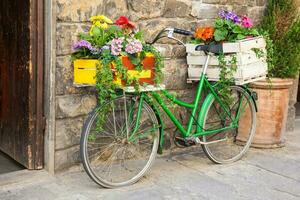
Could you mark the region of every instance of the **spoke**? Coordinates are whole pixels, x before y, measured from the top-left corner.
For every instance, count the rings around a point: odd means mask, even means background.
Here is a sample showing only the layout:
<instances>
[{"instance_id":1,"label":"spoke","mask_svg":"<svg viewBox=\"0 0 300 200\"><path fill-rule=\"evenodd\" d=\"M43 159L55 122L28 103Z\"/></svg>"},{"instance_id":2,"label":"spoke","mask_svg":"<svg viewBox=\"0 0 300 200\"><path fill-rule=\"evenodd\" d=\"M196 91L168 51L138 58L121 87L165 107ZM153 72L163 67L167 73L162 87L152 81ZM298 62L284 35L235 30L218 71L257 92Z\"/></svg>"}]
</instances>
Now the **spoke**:
<instances>
[{"instance_id":1,"label":"spoke","mask_svg":"<svg viewBox=\"0 0 300 200\"><path fill-rule=\"evenodd\" d=\"M104 127L108 128L111 133L114 133L114 128L112 130L111 127L114 127L114 124L110 119L110 117L108 116L106 121L110 123L109 124L112 126L110 127L111 126L106 126Z\"/></svg>"},{"instance_id":2,"label":"spoke","mask_svg":"<svg viewBox=\"0 0 300 200\"><path fill-rule=\"evenodd\" d=\"M115 112L114 105L112 105L113 118L114 124L114 131L115 135L114 133L115 137L117 133L116 128L116 121Z\"/></svg>"},{"instance_id":3,"label":"spoke","mask_svg":"<svg viewBox=\"0 0 300 200\"><path fill-rule=\"evenodd\" d=\"M114 146L114 143L111 144L103 150L102 151L98 152L101 154L99 155L95 154L90 157L91 158L96 157L94 156L98 156L97 159L103 155L103 154L104 153L110 148ZM103 153L101 153L99 152L101 152Z\"/></svg>"}]
</instances>

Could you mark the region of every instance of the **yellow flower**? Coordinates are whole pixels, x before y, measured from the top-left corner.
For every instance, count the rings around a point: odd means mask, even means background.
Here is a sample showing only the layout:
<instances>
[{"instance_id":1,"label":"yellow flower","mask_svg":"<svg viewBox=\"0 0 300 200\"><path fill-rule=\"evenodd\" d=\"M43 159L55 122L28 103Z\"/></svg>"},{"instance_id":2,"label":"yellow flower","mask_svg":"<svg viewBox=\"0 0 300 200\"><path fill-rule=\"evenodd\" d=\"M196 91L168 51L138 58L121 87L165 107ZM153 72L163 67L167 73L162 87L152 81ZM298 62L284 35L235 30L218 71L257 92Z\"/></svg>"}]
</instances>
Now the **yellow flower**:
<instances>
[{"instance_id":1,"label":"yellow flower","mask_svg":"<svg viewBox=\"0 0 300 200\"><path fill-rule=\"evenodd\" d=\"M107 29L108 28L108 24L106 23L102 23L99 21L98 21L93 25L102 29Z\"/></svg>"},{"instance_id":2,"label":"yellow flower","mask_svg":"<svg viewBox=\"0 0 300 200\"><path fill-rule=\"evenodd\" d=\"M90 21L94 24L97 22L102 22L108 24L113 24L113 21L106 17L107 16L101 15L97 15L99 16L92 16L90 19Z\"/></svg>"}]
</instances>

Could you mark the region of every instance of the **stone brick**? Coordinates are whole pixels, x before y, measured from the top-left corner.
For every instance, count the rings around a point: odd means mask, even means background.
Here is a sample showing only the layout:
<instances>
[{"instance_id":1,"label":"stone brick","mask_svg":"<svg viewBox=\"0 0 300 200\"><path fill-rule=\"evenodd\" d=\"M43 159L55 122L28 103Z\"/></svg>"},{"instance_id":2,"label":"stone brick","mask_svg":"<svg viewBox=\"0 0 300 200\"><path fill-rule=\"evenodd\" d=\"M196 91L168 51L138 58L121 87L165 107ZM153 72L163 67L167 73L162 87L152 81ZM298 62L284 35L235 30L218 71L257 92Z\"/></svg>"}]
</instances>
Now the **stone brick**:
<instances>
[{"instance_id":1,"label":"stone brick","mask_svg":"<svg viewBox=\"0 0 300 200\"><path fill-rule=\"evenodd\" d=\"M228 0L202 0L202 3L215 4L226 4Z\"/></svg>"},{"instance_id":2,"label":"stone brick","mask_svg":"<svg viewBox=\"0 0 300 200\"><path fill-rule=\"evenodd\" d=\"M126 15L127 17L128 10L126 0L104 0L103 7L104 10L104 14L108 17L113 20L117 19L119 16Z\"/></svg>"},{"instance_id":3,"label":"stone brick","mask_svg":"<svg viewBox=\"0 0 300 200\"><path fill-rule=\"evenodd\" d=\"M267 4L267 0L256 0L256 5L259 6L266 6Z\"/></svg>"},{"instance_id":4,"label":"stone brick","mask_svg":"<svg viewBox=\"0 0 300 200\"><path fill-rule=\"evenodd\" d=\"M67 23L69 24L63 23L58 23L57 25L56 34L57 38L56 39L56 54L58 55L62 55L71 54L72 52L72 46L74 43L74 42L78 41L79 37L79 33L84 32L88 32L89 28L90 27L84 24L77 24Z\"/></svg>"},{"instance_id":5,"label":"stone brick","mask_svg":"<svg viewBox=\"0 0 300 200\"><path fill-rule=\"evenodd\" d=\"M256 1L258 0L247 0L247 5L252 7L257 5Z\"/></svg>"},{"instance_id":6,"label":"stone brick","mask_svg":"<svg viewBox=\"0 0 300 200\"><path fill-rule=\"evenodd\" d=\"M228 0L227 3L227 4L238 5L246 5L246 0Z\"/></svg>"},{"instance_id":7,"label":"stone brick","mask_svg":"<svg viewBox=\"0 0 300 200\"><path fill-rule=\"evenodd\" d=\"M191 1L175 0L167 0L166 3L163 17L186 17L190 14L191 10Z\"/></svg>"},{"instance_id":8,"label":"stone brick","mask_svg":"<svg viewBox=\"0 0 300 200\"><path fill-rule=\"evenodd\" d=\"M172 45L171 54L172 52L172 58L186 58L186 50L184 46L180 45Z\"/></svg>"},{"instance_id":9,"label":"stone brick","mask_svg":"<svg viewBox=\"0 0 300 200\"><path fill-rule=\"evenodd\" d=\"M185 58L186 54L186 51L184 46L183 45L179 45L163 44L154 44L155 48L161 53L162 57L167 58Z\"/></svg>"},{"instance_id":10,"label":"stone brick","mask_svg":"<svg viewBox=\"0 0 300 200\"><path fill-rule=\"evenodd\" d=\"M84 118L82 117L77 117L79 118L74 118L62 119L56 120L56 140L55 149L58 150L69 148L75 145L79 145L80 139L81 130L84 122Z\"/></svg>"},{"instance_id":11,"label":"stone brick","mask_svg":"<svg viewBox=\"0 0 300 200\"><path fill-rule=\"evenodd\" d=\"M254 8L249 8L248 11L248 16L253 19L254 25L260 24L259 23L261 20L263 16L265 9L264 7L252 7Z\"/></svg>"},{"instance_id":12,"label":"stone brick","mask_svg":"<svg viewBox=\"0 0 300 200\"><path fill-rule=\"evenodd\" d=\"M91 16L95 15L100 14L104 11L103 9L104 1L102 0L88 0L90 1L75 0L69 1L71 0L58 0L56 1L57 13L57 19L60 21L88 21Z\"/></svg>"},{"instance_id":13,"label":"stone brick","mask_svg":"<svg viewBox=\"0 0 300 200\"><path fill-rule=\"evenodd\" d=\"M79 145L66 149L60 150L55 152L55 171L60 171L70 167L76 164L80 163L80 154Z\"/></svg>"},{"instance_id":14,"label":"stone brick","mask_svg":"<svg viewBox=\"0 0 300 200\"><path fill-rule=\"evenodd\" d=\"M198 2L193 2L191 14L192 16L197 18L200 19L209 19L216 18L218 14L219 11L218 6L211 4L202 4Z\"/></svg>"},{"instance_id":15,"label":"stone brick","mask_svg":"<svg viewBox=\"0 0 300 200\"><path fill-rule=\"evenodd\" d=\"M57 96L56 99L56 117L59 118L77 117L78 116L87 115L96 105L96 96L94 95L65 95L63 96Z\"/></svg>"},{"instance_id":16,"label":"stone brick","mask_svg":"<svg viewBox=\"0 0 300 200\"><path fill-rule=\"evenodd\" d=\"M158 17L162 15L165 7L165 0L128 0L129 5L133 12L137 20L138 19L144 19Z\"/></svg>"},{"instance_id":17,"label":"stone brick","mask_svg":"<svg viewBox=\"0 0 300 200\"><path fill-rule=\"evenodd\" d=\"M196 28L199 27L213 26L215 21L215 19L204 19L202 20L197 20L197 21L193 23L193 25L191 29L192 29L194 32Z\"/></svg>"},{"instance_id":18,"label":"stone brick","mask_svg":"<svg viewBox=\"0 0 300 200\"><path fill-rule=\"evenodd\" d=\"M143 30L146 42L147 41L152 41L159 31L165 28L170 27L183 28L181 29L191 30L191 28L195 26L196 22L196 20L188 20L180 18L176 19L169 18L165 19L155 19L143 21L140 23L139 24L139 29L142 30ZM171 41L171 40L167 40L167 41L169 44ZM175 36L181 38L180 35L177 35ZM160 40L161 42L166 41L166 40Z\"/></svg>"},{"instance_id":19,"label":"stone brick","mask_svg":"<svg viewBox=\"0 0 300 200\"><path fill-rule=\"evenodd\" d=\"M172 55L172 50L171 52L172 48L172 45L166 44L155 44L154 46L160 53L162 57L166 58L170 58Z\"/></svg>"},{"instance_id":20,"label":"stone brick","mask_svg":"<svg viewBox=\"0 0 300 200\"><path fill-rule=\"evenodd\" d=\"M238 5L234 6L233 7L233 11L237 13L238 15L242 16L243 15L247 15L248 11L248 7L247 6L243 6Z\"/></svg>"},{"instance_id":21,"label":"stone brick","mask_svg":"<svg viewBox=\"0 0 300 200\"><path fill-rule=\"evenodd\" d=\"M187 66L186 59L167 59L164 61L165 67L163 70L164 76L164 83L168 89L185 89L187 86L186 80L187 78Z\"/></svg>"}]
</instances>

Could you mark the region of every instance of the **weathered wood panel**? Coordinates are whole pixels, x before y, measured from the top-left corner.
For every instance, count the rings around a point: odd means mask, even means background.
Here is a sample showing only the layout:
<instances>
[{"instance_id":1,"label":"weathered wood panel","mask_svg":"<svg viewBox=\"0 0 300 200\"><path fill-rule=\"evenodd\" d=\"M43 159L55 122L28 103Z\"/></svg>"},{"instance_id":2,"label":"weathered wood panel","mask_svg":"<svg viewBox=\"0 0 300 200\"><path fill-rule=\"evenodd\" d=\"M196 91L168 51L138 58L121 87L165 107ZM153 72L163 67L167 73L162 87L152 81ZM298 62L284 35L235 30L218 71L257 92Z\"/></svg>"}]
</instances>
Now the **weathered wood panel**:
<instances>
[{"instance_id":1,"label":"weathered wood panel","mask_svg":"<svg viewBox=\"0 0 300 200\"><path fill-rule=\"evenodd\" d=\"M43 145L41 142L43 138L42 122L43 112L42 100L43 70L43 47L38 45L39 41L43 46L43 39L39 39L42 33L38 24L38 8L43 10L36 1L31 0L0 0L0 67L1 65L0 75L0 149L12 157L17 161L26 167L32 169L41 167L43 159L42 153Z\"/></svg>"}]
</instances>

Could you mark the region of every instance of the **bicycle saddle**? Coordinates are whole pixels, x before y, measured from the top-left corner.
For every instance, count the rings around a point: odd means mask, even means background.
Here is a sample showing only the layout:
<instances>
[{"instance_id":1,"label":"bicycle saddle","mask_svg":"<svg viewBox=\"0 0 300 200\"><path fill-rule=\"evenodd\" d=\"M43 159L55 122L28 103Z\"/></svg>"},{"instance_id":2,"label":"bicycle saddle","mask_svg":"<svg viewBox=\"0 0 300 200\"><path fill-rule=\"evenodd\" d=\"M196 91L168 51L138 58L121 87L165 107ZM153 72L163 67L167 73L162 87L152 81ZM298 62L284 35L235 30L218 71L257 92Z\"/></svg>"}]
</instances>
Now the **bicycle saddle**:
<instances>
[{"instance_id":1,"label":"bicycle saddle","mask_svg":"<svg viewBox=\"0 0 300 200\"><path fill-rule=\"evenodd\" d=\"M202 44L197 46L196 46L195 50L198 51L203 51L207 53L209 52L217 54L219 54L223 53L223 48L222 44L206 44L208 45L204 44L204 45Z\"/></svg>"}]
</instances>

